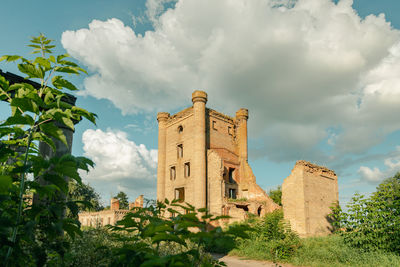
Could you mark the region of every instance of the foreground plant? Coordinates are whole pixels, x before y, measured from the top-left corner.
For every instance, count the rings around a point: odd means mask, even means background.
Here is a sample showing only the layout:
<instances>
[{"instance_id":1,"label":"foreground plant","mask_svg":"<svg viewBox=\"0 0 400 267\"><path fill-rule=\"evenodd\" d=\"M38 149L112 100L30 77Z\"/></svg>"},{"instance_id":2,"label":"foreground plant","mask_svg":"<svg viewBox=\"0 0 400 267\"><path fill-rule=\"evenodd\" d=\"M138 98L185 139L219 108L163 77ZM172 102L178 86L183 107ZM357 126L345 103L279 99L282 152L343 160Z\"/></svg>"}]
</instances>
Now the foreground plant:
<instances>
[{"instance_id":1,"label":"foreground plant","mask_svg":"<svg viewBox=\"0 0 400 267\"><path fill-rule=\"evenodd\" d=\"M166 199L166 203L157 203L157 205L151 205L145 208L135 208L133 212L128 214L111 229L115 234L115 239L124 245L113 249L113 255L112 266L195 266L225 266L225 264L212 259L209 255L203 252L205 247L209 245L215 237L217 232L221 232L221 228L217 227L210 227L212 222L225 218L227 216L213 216L207 213L205 209L196 209L192 206L188 204L183 205L177 201L169 203ZM167 214L174 216L166 219Z\"/></svg>"},{"instance_id":2,"label":"foreground plant","mask_svg":"<svg viewBox=\"0 0 400 267\"><path fill-rule=\"evenodd\" d=\"M277 261L279 261L287 259L294 255L301 246L301 241L297 234L291 230L290 226L284 220L282 210L278 210L271 213L266 214L263 218L251 217L243 223L250 226L252 230L249 233L249 238L241 238L237 239L238 245L237 249L233 250L232 254L240 256L258 259Z\"/></svg>"},{"instance_id":3,"label":"foreground plant","mask_svg":"<svg viewBox=\"0 0 400 267\"><path fill-rule=\"evenodd\" d=\"M93 166L93 162L83 157L75 157L67 153L62 156L46 158L41 155L38 146L39 142L47 144L53 151L53 155L57 154L56 147L57 139L68 147L67 138L60 127L68 128L73 131L75 123L80 121L84 117L95 124L95 114L68 103L68 95L64 94L64 89L76 91L76 87L61 74L73 74L77 75L87 72L69 59L67 54L56 56L52 55L52 40L48 39L43 35L32 37L30 46L38 56L31 60L18 55L8 55L0 57L0 61L13 62L18 62L18 69L29 78L39 82L37 88L28 82L10 84L4 77L0 76L0 100L8 102L12 115L0 123L0 241L2 245L0 249L0 260L3 264L12 266L27 265L41 266L62 261L68 243L63 239L64 230L71 238L80 233L80 223L75 219L65 218L64 214L67 208L73 213L77 213L77 203L64 198L68 191L68 177L81 184L78 168L87 171L89 166Z\"/></svg>"}]
</instances>

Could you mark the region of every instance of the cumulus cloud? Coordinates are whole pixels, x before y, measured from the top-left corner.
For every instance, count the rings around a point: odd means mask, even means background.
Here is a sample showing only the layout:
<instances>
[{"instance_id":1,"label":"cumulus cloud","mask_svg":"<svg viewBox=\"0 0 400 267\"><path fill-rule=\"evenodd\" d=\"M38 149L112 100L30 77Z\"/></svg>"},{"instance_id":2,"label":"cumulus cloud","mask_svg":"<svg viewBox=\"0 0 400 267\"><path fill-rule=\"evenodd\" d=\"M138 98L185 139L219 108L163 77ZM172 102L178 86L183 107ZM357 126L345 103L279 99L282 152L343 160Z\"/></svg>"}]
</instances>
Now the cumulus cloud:
<instances>
[{"instance_id":1,"label":"cumulus cloud","mask_svg":"<svg viewBox=\"0 0 400 267\"><path fill-rule=\"evenodd\" d=\"M395 173L400 171L400 146L398 146L395 152L384 160L384 164L386 168L385 170L381 170L377 167L371 168L365 166L361 166L359 169L358 173L360 174L362 179L367 181L370 182L380 182L384 179L387 178L392 177Z\"/></svg>"},{"instance_id":2,"label":"cumulus cloud","mask_svg":"<svg viewBox=\"0 0 400 267\"><path fill-rule=\"evenodd\" d=\"M130 195L138 195L147 192L146 196L155 196L154 190L156 181L157 150L147 148L142 144L138 145L134 142L128 139L126 133L118 130L111 130L103 131L99 129L95 130L89 129L83 133L82 139L84 146L84 155L93 160L96 165L88 174L83 174L85 180L94 185L101 185L100 190L103 196L108 194L114 194L126 188L126 193Z\"/></svg>"},{"instance_id":3,"label":"cumulus cloud","mask_svg":"<svg viewBox=\"0 0 400 267\"><path fill-rule=\"evenodd\" d=\"M400 68L400 33L385 20L385 15L370 15L363 19L352 9L352 0L341 0L336 4L329 0L263 0L177 1L173 8L165 10L160 6L176 1L149 0L147 5L153 20L154 30L141 35L115 18L105 21L93 20L86 29L63 32L62 44L69 53L88 66L95 73L84 80L86 93L95 97L108 99L125 113L146 113L158 111L168 111L190 104L190 94L195 89L203 89L209 93L209 106L230 114L242 106L250 109L249 137L261 140L258 151L277 161L298 159L299 154L314 161L325 157L318 147L321 142L333 148L334 153L341 155L345 153L360 153L381 142L386 135L400 129L400 121L395 117L400 111L400 81L398 75Z\"/></svg>"}]
</instances>

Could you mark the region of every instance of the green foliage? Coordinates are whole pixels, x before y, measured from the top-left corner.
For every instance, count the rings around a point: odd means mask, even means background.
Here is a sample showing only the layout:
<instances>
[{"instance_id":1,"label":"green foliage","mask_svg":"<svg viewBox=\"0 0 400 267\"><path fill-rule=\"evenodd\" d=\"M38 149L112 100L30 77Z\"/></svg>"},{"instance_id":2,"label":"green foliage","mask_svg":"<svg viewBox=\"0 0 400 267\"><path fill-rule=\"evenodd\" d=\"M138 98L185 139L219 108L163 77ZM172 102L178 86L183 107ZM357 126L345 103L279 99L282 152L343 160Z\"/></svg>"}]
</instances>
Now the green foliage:
<instances>
[{"instance_id":1,"label":"green foliage","mask_svg":"<svg viewBox=\"0 0 400 267\"><path fill-rule=\"evenodd\" d=\"M61 265L69 244L64 238L64 232L72 238L81 234L78 220L63 216L67 208L75 217L78 210L76 201L66 200L64 196L68 193L68 183L65 177L69 177L79 184L81 180L77 169L88 170L88 166L93 166L93 162L85 158L66 155L60 157L44 158L39 153L38 142L45 142L55 151L55 139L67 144L65 135L59 126L64 126L74 130L74 122L80 121L84 117L95 123L95 115L83 109L73 106L63 101L68 97L62 89L71 89L71 84L60 78L53 84L54 88L48 86L54 73L65 72L65 67L77 74L85 71L74 63L67 60L68 55L57 56L57 60L52 54L52 41L41 35L32 38L30 46L34 48L33 53L40 55L32 60L16 55L8 55L0 57L0 61L17 62L19 70L27 77L38 81L40 88L34 88L31 84L23 82L10 85L6 79L0 76L0 100L8 102L11 110L11 116L0 123L0 244L0 260L4 265L15 266L25 265L30 266ZM27 175L33 178L27 180Z\"/></svg>"},{"instance_id":2,"label":"green foliage","mask_svg":"<svg viewBox=\"0 0 400 267\"><path fill-rule=\"evenodd\" d=\"M113 197L116 198L119 200L119 205L120 209L128 209L129 207L128 197L125 192L121 192L123 191L119 192L116 196Z\"/></svg>"},{"instance_id":3,"label":"green foliage","mask_svg":"<svg viewBox=\"0 0 400 267\"><path fill-rule=\"evenodd\" d=\"M196 211L194 207L188 204L184 205L177 200L170 203L166 200L166 204L161 203L143 208L135 208L132 213L128 213L117 225L110 228L114 232L115 241L122 243L122 247L117 247L112 249L112 266L224 266L223 264L202 253L202 249L213 241L216 232L221 231L219 227L212 229L210 223L225 217L220 216L216 217L206 213L206 209L199 209ZM168 218L164 217L169 214L175 216Z\"/></svg>"},{"instance_id":4,"label":"green foliage","mask_svg":"<svg viewBox=\"0 0 400 267\"><path fill-rule=\"evenodd\" d=\"M122 243L120 243L113 241L112 235L108 229L102 228L90 228L83 231L82 236L79 236L74 239L68 239L71 245L65 256L65 261L64 262L65 266L74 266L79 267L83 266L87 267L110 266L112 259L112 251L115 247L122 246Z\"/></svg>"},{"instance_id":5,"label":"green foliage","mask_svg":"<svg viewBox=\"0 0 400 267\"><path fill-rule=\"evenodd\" d=\"M329 236L308 238L302 239L302 245L293 256L285 261L297 266L314 266L319 267L334 266L341 267L352 266L367 267L384 266L389 267L396 266L400 266L400 256L396 256L395 254L378 251L365 252L357 248L352 247L347 244L342 236L334 234Z\"/></svg>"},{"instance_id":6,"label":"green foliage","mask_svg":"<svg viewBox=\"0 0 400 267\"><path fill-rule=\"evenodd\" d=\"M105 208L100 204L100 196L94 189L94 188L87 184L83 183L79 183L74 180L71 181L69 181L69 185L68 198L69 199L73 201L78 201L82 203L83 204L78 204L79 206L79 211L99 211Z\"/></svg>"},{"instance_id":7,"label":"green foliage","mask_svg":"<svg viewBox=\"0 0 400 267\"><path fill-rule=\"evenodd\" d=\"M268 194L271 199L277 204L281 206L282 206L281 197L282 199L282 190L280 185L275 189L273 189L269 190Z\"/></svg>"},{"instance_id":8,"label":"green foliage","mask_svg":"<svg viewBox=\"0 0 400 267\"><path fill-rule=\"evenodd\" d=\"M383 250L400 254L400 173L397 173L395 176L386 180L378 186L376 191L368 198L358 194L353 197L351 202L347 206L349 211L345 212L338 210L334 210L333 214L337 217L338 221L336 226L344 229L340 232L343 236L345 241L352 246L368 251Z\"/></svg>"},{"instance_id":9,"label":"green foliage","mask_svg":"<svg viewBox=\"0 0 400 267\"><path fill-rule=\"evenodd\" d=\"M296 233L290 230L290 226L285 223L283 219L283 212L280 210L267 214L264 218L250 217L246 222L253 230L249 232L249 238L238 238L238 247L232 251L232 254L242 256L258 259L264 259L276 261L289 258L294 254L301 245L300 240Z\"/></svg>"}]
</instances>

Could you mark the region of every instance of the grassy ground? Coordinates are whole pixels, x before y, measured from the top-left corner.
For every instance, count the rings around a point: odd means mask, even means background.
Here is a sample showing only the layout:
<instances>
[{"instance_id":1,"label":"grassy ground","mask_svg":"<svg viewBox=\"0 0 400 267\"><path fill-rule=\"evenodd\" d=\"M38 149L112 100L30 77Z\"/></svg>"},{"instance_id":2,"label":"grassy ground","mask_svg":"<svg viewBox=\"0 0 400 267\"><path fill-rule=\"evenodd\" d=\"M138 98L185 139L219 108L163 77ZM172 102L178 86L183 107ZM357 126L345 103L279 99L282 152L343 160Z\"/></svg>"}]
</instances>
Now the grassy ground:
<instances>
[{"instance_id":1,"label":"grassy ground","mask_svg":"<svg viewBox=\"0 0 400 267\"><path fill-rule=\"evenodd\" d=\"M363 252L357 249L346 246L340 236L333 235L326 237L311 238L301 239L301 245L293 255L284 260L278 260L278 261L300 266L319 266L323 267L330 266L389 266L400 266L400 256L388 253L380 252ZM253 259L275 261L274 257L267 251L268 247L259 242L251 242L232 251L230 254Z\"/></svg>"}]
</instances>

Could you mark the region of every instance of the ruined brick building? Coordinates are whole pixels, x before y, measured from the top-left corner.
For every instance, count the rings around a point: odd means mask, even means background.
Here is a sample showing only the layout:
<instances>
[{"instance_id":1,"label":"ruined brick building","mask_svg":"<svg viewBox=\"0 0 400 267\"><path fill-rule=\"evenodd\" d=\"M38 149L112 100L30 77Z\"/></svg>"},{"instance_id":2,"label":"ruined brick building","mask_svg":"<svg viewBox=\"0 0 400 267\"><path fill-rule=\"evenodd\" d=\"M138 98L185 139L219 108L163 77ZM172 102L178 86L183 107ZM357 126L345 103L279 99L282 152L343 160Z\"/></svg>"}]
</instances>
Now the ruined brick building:
<instances>
[{"instance_id":1,"label":"ruined brick building","mask_svg":"<svg viewBox=\"0 0 400 267\"><path fill-rule=\"evenodd\" d=\"M301 236L312 236L329 234L332 228L327 216L331 211L330 207L334 204L338 202L338 181L335 172L326 168L304 161L297 161L290 175L284 181L282 185L282 200L284 215L285 219L291 224L292 229L296 231Z\"/></svg>"},{"instance_id":2,"label":"ruined brick building","mask_svg":"<svg viewBox=\"0 0 400 267\"><path fill-rule=\"evenodd\" d=\"M99 227L107 225L115 225L117 221L122 220L124 216L128 213L134 208L142 208L143 206L144 198L142 194L133 202L129 203L129 209L120 209L120 205L119 200L115 198L111 198L110 203L110 209L107 209L95 212L79 212L79 220L82 226Z\"/></svg>"},{"instance_id":3,"label":"ruined brick building","mask_svg":"<svg viewBox=\"0 0 400 267\"><path fill-rule=\"evenodd\" d=\"M192 95L193 106L183 110L172 116L168 113L162 112L158 113L157 118L159 124L158 147L157 194L157 199L161 201L165 199L178 199L191 204L198 208L206 207L213 215L227 215L231 216L230 222L244 219L249 212L260 216L279 208L257 184L255 177L248 163L247 132L248 109L238 109L235 117L231 117L206 107L207 95L204 91L195 91Z\"/></svg>"}]
</instances>

